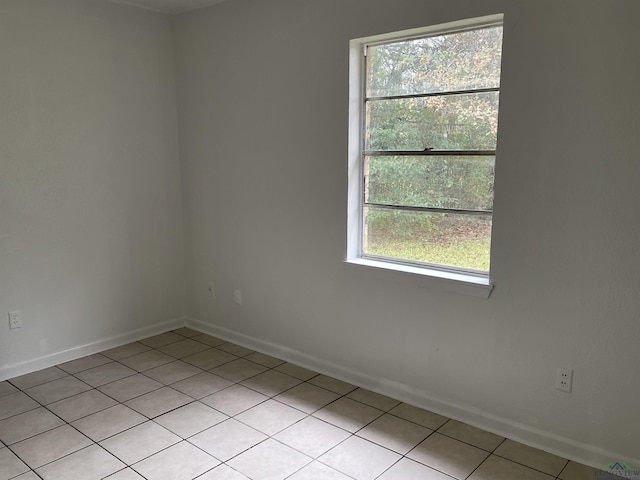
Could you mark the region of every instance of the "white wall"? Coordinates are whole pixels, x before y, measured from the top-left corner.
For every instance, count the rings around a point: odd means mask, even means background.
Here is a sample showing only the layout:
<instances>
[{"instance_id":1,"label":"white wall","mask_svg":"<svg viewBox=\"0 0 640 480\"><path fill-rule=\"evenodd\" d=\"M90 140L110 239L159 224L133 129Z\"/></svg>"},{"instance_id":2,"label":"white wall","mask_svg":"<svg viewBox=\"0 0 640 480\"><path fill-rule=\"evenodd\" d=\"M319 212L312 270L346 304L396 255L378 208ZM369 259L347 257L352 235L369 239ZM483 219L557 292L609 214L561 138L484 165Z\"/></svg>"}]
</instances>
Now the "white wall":
<instances>
[{"instance_id":1,"label":"white wall","mask_svg":"<svg viewBox=\"0 0 640 480\"><path fill-rule=\"evenodd\" d=\"M149 332L161 322L183 316L184 272L172 33L170 18L138 9L89 0L1 0L0 7L0 378L69 356L87 353L87 348L64 352L142 329ZM6 311L21 310L24 328L8 332Z\"/></svg>"},{"instance_id":2,"label":"white wall","mask_svg":"<svg viewBox=\"0 0 640 480\"><path fill-rule=\"evenodd\" d=\"M597 466L615 459L640 464L638 443L640 379L637 356L640 339L640 231L639 92L640 65L637 61L639 3L634 0L238 0L174 19L145 11L88 0L1 0L0 11L0 313L20 309L25 325L19 332L0 327L0 377L78 347L160 327L183 314L184 268L186 264L188 312L205 325L277 349L387 392ZM505 41L492 273L496 288L488 300L452 294L418 283L344 264L346 228L346 191L348 39L498 12L505 12ZM574 391L570 396L552 389L557 366L575 368ZM179 170L172 32L175 36L181 165ZM243 290L244 306L232 304L232 288ZM217 301L207 297L207 280L216 281ZM184 205L185 253L183 259L181 201Z\"/></svg>"},{"instance_id":3,"label":"white wall","mask_svg":"<svg viewBox=\"0 0 640 480\"><path fill-rule=\"evenodd\" d=\"M639 464L640 330L640 214L639 64L636 48L640 43L640 3L632 0L237 0L175 19L181 164L182 168L188 308L194 318L287 352L303 352L311 361L356 373L380 391L403 392L405 398L592 464L625 459ZM459 295L345 264L348 39L500 12L506 13L492 264L494 291L488 300ZM575 368L574 391L569 395L553 389L556 367ZM218 298L214 303L207 295L207 280L215 279ZM232 288L243 290L244 306L232 303Z\"/></svg>"}]
</instances>

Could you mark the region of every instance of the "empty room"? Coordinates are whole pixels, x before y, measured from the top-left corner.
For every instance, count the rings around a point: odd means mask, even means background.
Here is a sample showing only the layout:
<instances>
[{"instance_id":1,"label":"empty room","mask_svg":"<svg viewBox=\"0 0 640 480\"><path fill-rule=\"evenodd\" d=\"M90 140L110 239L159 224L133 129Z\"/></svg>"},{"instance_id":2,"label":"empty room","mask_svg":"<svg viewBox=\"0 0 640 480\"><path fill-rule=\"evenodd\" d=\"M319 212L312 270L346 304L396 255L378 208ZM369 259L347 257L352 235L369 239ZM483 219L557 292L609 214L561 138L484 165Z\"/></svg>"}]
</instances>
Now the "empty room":
<instances>
[{"instance_id":1,"label":"empty room","mask_svg":"<svg viewBox=\"0 0 640 480\"><path fill-rule=\"evenodd\" d=\"M0 0L0 365L0 480L250 480L640 480L640 88L640 1L629 0Z\"/></svg>"}]
</instances>

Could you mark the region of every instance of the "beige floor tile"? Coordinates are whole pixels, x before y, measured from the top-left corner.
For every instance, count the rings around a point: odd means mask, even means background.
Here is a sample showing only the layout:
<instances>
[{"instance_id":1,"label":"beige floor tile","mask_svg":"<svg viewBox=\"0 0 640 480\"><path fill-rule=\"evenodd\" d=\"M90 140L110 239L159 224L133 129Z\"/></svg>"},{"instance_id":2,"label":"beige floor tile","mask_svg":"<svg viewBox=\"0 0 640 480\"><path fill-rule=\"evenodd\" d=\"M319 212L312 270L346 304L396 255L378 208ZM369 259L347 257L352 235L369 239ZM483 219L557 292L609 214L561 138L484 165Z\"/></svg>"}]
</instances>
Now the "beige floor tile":
<instances>
[{"instance_id":1,"label":"beige floor tile","mask_svg":"<svg viewBox=\"0 0 640 480\"><path fill-rule=\"evenodd\" d=\"M318 375L318 373L296 365L289 363L285 363L275 368L278 371L294 377L304 381L306 381Z\"/></svg>"},{"instance_id":2,"label":"beige floor tile","mask_svg":"<svg viewBox=\"0 0 640 480\"><path fill-rule=\"evenodd\" d=\"M41 407L21 414L10 417L4 420L0 421L0 440L9 445L39 434L65 424L62 420L52 413L43 407Z\"/></svg>"},{"instance_id":3,"label":"beige floor tile","mask_svg":"<svg viewBox=\"0 0 640 480\"><path fill-rule=\"evenodd\" d=\"M505 438L477 428L464 423L453 420L450 420L437 430L440 433L488 451L494 451Z\"/></svg>"},{"instance_id":4,"label":"beige floor tile","mask_svg":"<svg viewBox=\"0 0 640 480\"><path fill-rule=\"evenodd\" d=\"M200 342L189 339L187 339L170 344L158 349L162 352L176 358L182 358L210 349L211 347Z\"/></svg>"},{"instance_id":5,"label":"beige floor tile","mask_svg":"<svg viewBox=\"0 0 640 480\"><path fill-rule=\"evenodd\" d=\"M4 396L9 394L18 392L18 389L7 381L1 381L0 384L0 397Z\"/></svg>"},{"instance_id":6,"label":"beige floor tile","mask_svg":"<svg viewBox=\"0 0 640 480\"><path fill-rule=\"evenodd\" d=\"M357 435L379 445L404 455L430 435L433 431L424 427L386 413L356 433Z\"/></svg>"},{"instance_id":7,"label":"beige floor tile","mask_svg":"<svg viewBox=\"0 0 640 480\"><path fill-rule=\"evenodd\" d=\"M236 416L236 419L252 427L261 432L271 436L299 421L307 415L305 413L273 400L268 400Z\"/></svg>"},{"instance_id":8,"label":"beige floor tile","mask_svg":"<svg viewBox=\"0 0 640 480\"><path fill-rule=\"evenodd\" d=\"M308 381L315 385L342 395L344 395L356 389L357 387L349 383L324 375L319 375Z\"/></svg>"},{"instance_id":9,"label":"beige floor tile","mask_svg":"<svg viewBox=\"0 0 640 480\"><path fill-rule=\"evenodd\" d=\"M11 448L27 465L34 469L56 460L64 456L86 447L92 443L89 439L73 428L67 425L64 425L53 429L17 443L13 444Z\"/></svg>"},{"instance_id":10,"label":"beige floor tile","mask_svg":"<svg viewBox=\"0 0 640 480\"><path fill-rule=\"evenodd\" d=\"M201 369L192 365L178 360L146 371L144 374L149 377L166 385L180 381L203 372Z\"/></svg>"},{"instance_id":11,"label":"beige floor tile","mask_svg":"<svg viewBox=\"0 0 640 480\"><path fill-rule=\"evenodd\" d=\"M294 450L271 439L270 439L239 455L228 462L229 466L237 470L252 479L259 479L282 480L288 477L311 461L311 459L301 453Z\"/></svg>"},{"instance_id":12,"label":"beige floor tile","mask_svg":"<svg viewBox=\"0 0 640 480\"><path fill-rule=\"evenodd\" d=\"M139 372L143 372L161 365L175 361L174 357L155 350L152 350L122 359L120 362L129 367Z\"/></svg>"},{"instance_id":13,"label":"beige floor tile","mask_svg":"<svg viewBox=\"0 0 640 480\"><path fill-rule=\"evenodd\" d=\"M205 472L220 464L218 460L199 449L189 443L183 441L151 456L134 465L131 467L148 480L191 480Z\"/></svg>"},{"instance_id":14,"label":"beige floor tile","mask_svg":"<svg viewBox=\"0 0 640 480\"><path fill-rule=\"evenodd\" d=\"M184 340L186 338L184 336L171 332L167 332L139 341L141 343L153 348L158 348L175 342Z\"/></svg>"},{"instance_id":15,"label":"beige floor tile","mask_svg":"<svg viewBox=\"0 0 640 480\"><path fill-rule=\"evenodd\" d=\"M240 357L242 357L254 352L253 350L241 346L233 343L228 342L217 346L218 349L234 355Z\"/></svg>"},{"instance_id":16,"label":"beige floor tile","mask_svg":"<svg viewBox=\"0 0 640 480\"><path fill-rule=\"evenodd\" d=\"M558 476L569 461L565 459L554 455L522 444L511 440L506 440L495 450L495 454L502 457L554 476Z\"/></svg>"},{"instance_id":17,"label":"beige floor tile","mask_svg":"<svg viewBox=\"0 0 640 480\"><path fill-rule=\"evenodd\" d=\"M622 477L586 466L577 462L569 461L567 465L560 474L558 478L562 480L623 480Z\"/></svg>"},{"instance_id":18,"label":"beige floor tile","mask_svg":"<svg viewBox=\"0 0 640 480\"><path fill-rule=\"evenodd\" d=\"M314 461L301 469L289 478L289 480L351 480L349 477L317 461Z\"/></svg>"},{"instance_id":19,"label":"beige floor tile","mask_svg":"<svg viewBox=\"0 0 640 480\"><path fill-rule=\"evenodd\" d=\"M58 369L59 368L70 374L74 374L84 370L86 370L108 363L112 361L111 359L103 355L99 354L93 354L95 355L90 355L71 361L58 365Z\"/></svg>"},{"instance_id":20,"label":"beige floor tile","mask_svg":"<svg viewBox=\"0 0 640 480\"><path fill-rule=\"evenodd\" d=\"M401 455L365 440L358 437L352 436L319 458L319 461L357 480L372 480L381 474L400 459Z\"/></svg>"},{"instance_id":21,"label":"beige floor tile","mask_svg":"<svg viewBox=\"0 0 640 480\"><path fill-rule=\"evenodd\" d=\"M85 383L72 376L67 376L29 389L25 391L32 398L44 405L46 405L91 389L91 387Z\"/></svg>"},{"instance_id":22,"label":"beige floor tile","mask_svg":"<svg viewBox=\"0 0 640 480\"><path fill-rule=\"evenodd\" d=\"M192 329L188 327L182 327L172 331L172 332L183 336L189 338L195 337L201 335L202 333L198 331Z\"/></svg>"},{"instance_id":23,"label":"beige floor tile","mask_svg":"<svg viewBox=\"0 0 640 480\"><path fill-rule=\"evenodd\" d=\"M125 467L123 463L95 444L90 446L44 466L35 471L45 480L67 480L71 479L94 480L99 480Z\"/></svg>"},{"instance_id":24,"label":"beige floor tile","mask_svg":"<svg viewBox=\"0 0 640 480\"><path fill-rule=\"evenodd\" d=\"M258 352L255 352L250 354L245 357L246 359L254 362L269 368L273 368L285 363L284 361L275 357Z\"/></svg>"},{"instance_id":25,"label":"beige floor tile","mask_svg":"<svg viewBox=\"0 0 640 480\"><path fill-rule=\"evenodd\" d=\"M405 457L395 464L381 475L378 479L383 480L451 480L453 478L424 465L409 459Z\"/></svg>"},{"instance_id":26,"label":"beige floor tile","mask_svg":"<svg viewBox=\"0 0 640 480\"><path fill-rule=\"evenodd\" d=\"M51 367L10 379L10 382L16 387L23 390L39 385L67 376L68 374L62 370L56 367Z\"/></svg>"},{"instance_id":27,"label":"beige floor tile","mask_svg":"<svg viewBox=\"0 0 640 480\"><path fill-rule=\"evenodd\" d=\"M250 480L246 476L231 468L224 464L222 464L210 471L199 477L197 480Z\"/></svg>"},{"instance_id":28,"label":"beige floor tile","mask_svg":"<svg viewBox=\"0 0 640 480\"><path fill-rule=\"evenodd\" d=\"M19 473L11 472L10 480L38 480L28 466L33 463L44 480L63 478L127 480L196 480L294 480L445 480L455 478L470 480L552 480L561 470L558 480L595 480L595 470L507 440L490 433L342 381L185 327L0 383L0 480L5 480L5 470L21 464ZM622 479L601 473L600 478ZM48 405L44 409L34 399Z\"/></svg>"},{"instance_id":29,"label":"beige floor tile","mask_svg":"<svg viewBox=\"0 0 640 480\"><path fill-rule=\"evenodd\" d=\"M132 343L104 351L102 355L106 356L114 360L119 360L145 352L150 350L150 347L145 345L138 342Z\"/></svg>"},{"instance_id":30,"label":"beige floor tile","mask_svg":"<svg viewBox=\"0 0 640 480\"><path fill-rule=\"evenodd\" d=\"M378 409L380 410L387 411L400 404L400 402L391 398L362 388L358 388L347 395L347 397Z\"/></svg>"},{"instance_id":31,"label":"beige floor tile","mask_svg":"<svg viewBox=\"0 0 640 480\"><path fill-rule=\"evenodd\" d=\"M95 442L98 442L145 422L147 418L122 404L119 404L112 407L76 421L72 423L72 425Z\"/></svg>"},{"instance_id":32,"label":"beige floor tile","mask_svg":"<svg viewBox=\"0 0 640 480\"><path fill-rule=\"evenodd\" d=\"M267 436L246 425L233 419L229 419L202 432L190 438L188 441L198 447L222 461L226 461L244 451L265 440Z\"/></svg>"},{"instance_id":33,"label":"beige floor tile","mask_svg":"<svg viewBox=\"0 0 640 480\"><path fill-rule=\"evenodd\" d=\"M234 385L201 399L202 402L230 416L234 416L267 400L268 397L245 387L238 385Z\"/></svg>"},{"instance_id":34,"label":"beige floor tile","mask_svg":"<svg viewBox=\"0 0 640 480\"><path fill-rule=\"evenodd\" d=\"M181 360L198 367L207 370L220 366L237 359L237 356L222 351L215 348L211 348L184 358Z\"/></svg>"},{"instance_id":35,"label":"beige floor tile","mask_svg":"<svg viewBox=\"0 0 640 480\"><path fill-rule=\"evenodd\" d=\"M281 402L298 409L307 413L312 413L321 408L334 401L340 397L340 395L308 383L302 383L276 396L275 399Z\"/></svg>"},{"instance_id":36,"label":"beige floor tile","mask_svg":"<svg viewBox=\"0 0 640 480\"><path fill-rule=\"evenodd\" d=\"M116 401L97 390L89 390L89 391L49 404L47 408L67 422L71 422L117 404Z\"/></svg>"},{"instance_id":37,"label":"beige floor tile","mask_svg":"<svg viewBox=\"0 0 640 480\"><path fill-rule=\"evenodd\" d=\"M405 403L402 403L395 407L388 412L392 414L423 426L433 430L436 430L444 424L448 419L448 418L420 408L409 405Z\"/></svg>"},{"instance_id":38,"label":"beige floor tile","mask_svg":"<svg viewBox=\"0 0 640 480\"><path fill-rule=\"evenodd\" d=\"M179 391L196 399L200 399L204 397L228 387L233 383L217 375L208 372L204 372L172 384L171 387Z\"/></svg>"},{"instance_id":39,"label":"beige floor tile","mask_svg":"<svg viewBox=\"0 0 640 480\"><path fill-rule=\"evenodd\" d=\"M212 369L211 372L231 381L236 382L240 382L264 372L268 369L265 367L241 358L239 358Z\"/></svg>"},{"instance_id":40,"label":"beige floor tile","mask_svg":"<svg viewBox=\"0 0 640 480\"><path fill-rule=\"evenodd\" d=\"M141 374L137 374L100 387L97 389L120 402L124 402L153 391L163 387L162 384Z\"/></svg>"},{"instance_id":41,"label":"beige floor tile","mask_svg":"<svg viewBox=\"0 0 640 480\"><path fill-rule=\"evenodd\" d=\"M154 422L148 421L100 442L100 445L129 466L166 448L181 441L180 437L167 430Z\"/></svg>"},{"instance_id":42,"label":"beige floor tile","mask_svg":"<svg viewBox=\"0 0 640 480\"><path fill-rule=\"evenodd\" d=\"M343 397L315 412L313 416L353 433L354 433L384 413L380 410L368 406L345 397Z\"/></svg>"},{"instance_id":43,"label":"beige floor tile","mask_svg":"<svg viewBox=\"0 0 640 480\"><path fill-rule=\"evenodd\" d=\"M105 478L105 480L146 480L131 468L126 468L116 473Z\"/></svg>"},{"instance_id":44,"label":"beige floor tile","mask_svg":"<svg viewBox=\"0 0 640 480\"><path fill-rule=\"evenodd\" d=\"M76 377L95 388L136 374L136 371L117 362L112 362L74 374Z\"/></svg>"},{"instance_id":45,"label":"beige floor tile","mask_svg":"<svg viewBox=\"0 0 640 480\"><path fill-rule=\"evenodd\" d=\"M169 411L187 404L193 401L192 398L169 387L162 388L125 402L126 405L149 418L153 418L163 414Z\"/></svg>"},{"instance_id":46,"label":"beige floor tile","mask_svg":"<svg viewBox=\"0 0 640 480\"><path fill-rule=\"evenodd\" d=\"M348 438L351 434L342 429L310 416L309 416L274 436L275 439L313 458L317 458L329 450Z\"/></svg>"},{"instance_id":47,"label":"beige floor tile","mask_svg":"<svg viewBox=\"0 0 640 480\"><path fill-rule=\"evenodd\" d=\"M29 471L29 467L22 462L12 451L5 447L0 449L0 479L11 479L21 474Z\"/></svg>"},{"instance_id":48,"label":"beige floor tile","mask_svg":"<svg viewBox=\"0 0 640 480\"><path fill-rule=\"evenodd\" d=\"M511 480L515 479L520 480L552 480L554 477L497 456L491 455L469 478L469 480Z\"/></svg>"},{"instance_id":49,"label":"beige floor tile","mask_svg":"<svg viewBox=\"0 0 640 480\"><path fill-rule=\"evenodd\" d=\"M202 431L227 419L226 415L210 407L199 402L194 402L155 418L155 422L161 425L182 438L188 438Z\"/></svg>"},{"instance_id":50,"label":"beige floor tile","mask_svg":"<svg viewBox=\"0 0 640 480\"><path fill-rule=\"evenodd\" d=\"M407 454L409 458L424 464L437 470L452 476L458 479L464 479L472 472L488 457L489 453L485 451L442 435L434 433L412 451Z\"/></svg>"},{"instance_id":51,"label":"beige floor tile","mask_svg":"<svg viewBox=\"0 0 640 480\"><path fill-rule=\"evenodd\" d=\"M204 334L200 334L200 335L193 337L191 337L195 340L213 347L215 347L222 344L227 343L226 341L211 335Z\"/></svg>"},{"instance_id":52,"label":"beige floor tile","mask_svg":"<svg viewBox=\"0 0 640 480\"><path fill-rule=\"evenodd\" d=\"M298 379L273 370L270 370L241 382L242 384L267 396L275 396L302 382Z\"/></svg>"}]
</instances>

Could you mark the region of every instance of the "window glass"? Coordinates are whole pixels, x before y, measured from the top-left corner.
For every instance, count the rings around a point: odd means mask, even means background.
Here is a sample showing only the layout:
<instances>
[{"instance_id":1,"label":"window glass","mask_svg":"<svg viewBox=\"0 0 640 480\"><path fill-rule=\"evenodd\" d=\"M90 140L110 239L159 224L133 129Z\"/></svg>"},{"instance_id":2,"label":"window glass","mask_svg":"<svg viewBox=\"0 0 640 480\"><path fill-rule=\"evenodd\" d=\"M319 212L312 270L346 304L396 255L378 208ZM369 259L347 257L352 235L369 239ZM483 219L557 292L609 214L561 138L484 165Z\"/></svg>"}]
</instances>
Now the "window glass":
<instances>
[{"instance_id":1,"label":"window glass","mask_svg":"<svg viewBox=\"0 0 640 480\"><path fill-rule=\"evenodd\" d=\"M502 26L495 23L417 37L413 31L412 36L384 42L373 39L362 44L364 59L361 121L363 126L360 141L360 169L362 182L360 196L360 251L363 258L487 275L489 269L499 102Z\"/></svg>"},{"instance_id":2,"label":"window glass","mask_svg":"<svg viewBox=\"0 0 640 480\"><path fill-rule=\"evenodd\" d=\"M407 95L499 87L502 38L502 26L468 31L395 42L382 45L370 46L368 54L369 59L367 71L367 97Z\"/></svg>"}]
</instances>

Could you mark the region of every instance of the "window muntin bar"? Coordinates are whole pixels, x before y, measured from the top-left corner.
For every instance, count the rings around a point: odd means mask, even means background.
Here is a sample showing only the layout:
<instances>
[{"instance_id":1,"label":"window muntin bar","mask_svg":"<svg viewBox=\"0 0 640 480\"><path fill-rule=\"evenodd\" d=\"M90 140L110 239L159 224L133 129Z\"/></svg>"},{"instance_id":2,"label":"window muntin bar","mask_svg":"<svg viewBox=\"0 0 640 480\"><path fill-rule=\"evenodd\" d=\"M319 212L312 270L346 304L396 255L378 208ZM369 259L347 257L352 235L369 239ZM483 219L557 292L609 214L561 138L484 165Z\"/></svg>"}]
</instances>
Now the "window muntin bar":
<instances>
[{"instance_id":1,"label":"window muntin bar","mask_svg":"<svg viewBox=\"0 0 640 480\"><path fill-rule=\"evenodd\" d=\"M499 91L499 86L494 88L488 88L473 90L465 90L442 92L434 93L414 94L402 95L384 96L366 97L365 100L368 101L391 100L399 99L414 98L436 97L469 94L474 93L497 92Z\"/></svg>"}]
</instances>

